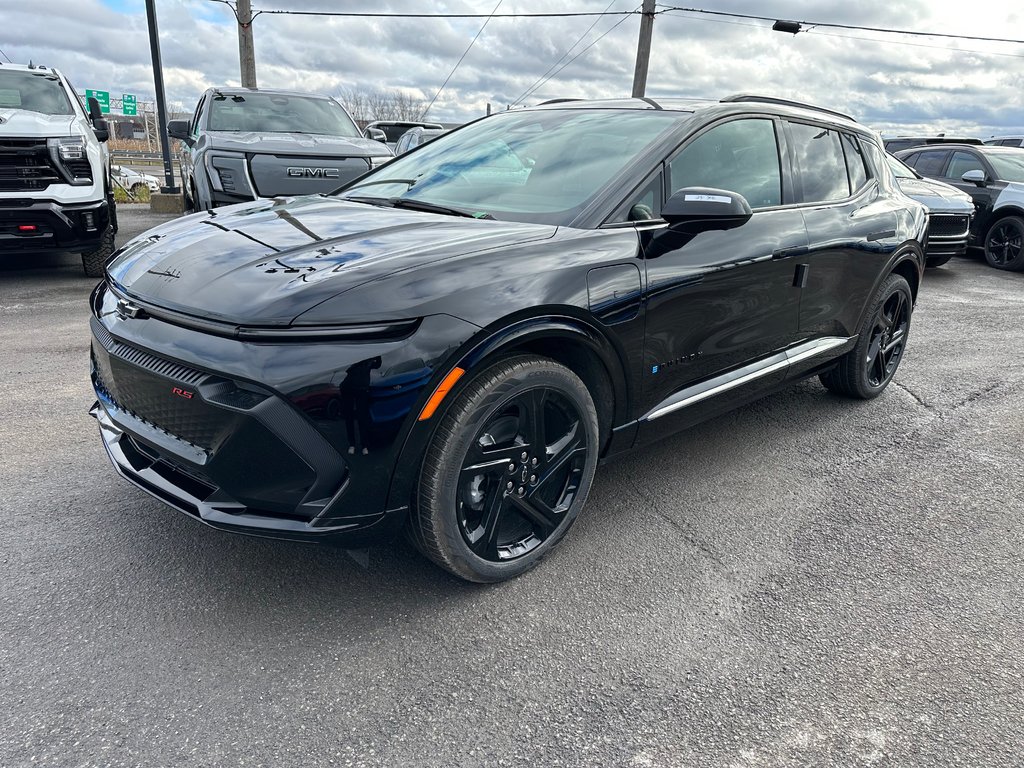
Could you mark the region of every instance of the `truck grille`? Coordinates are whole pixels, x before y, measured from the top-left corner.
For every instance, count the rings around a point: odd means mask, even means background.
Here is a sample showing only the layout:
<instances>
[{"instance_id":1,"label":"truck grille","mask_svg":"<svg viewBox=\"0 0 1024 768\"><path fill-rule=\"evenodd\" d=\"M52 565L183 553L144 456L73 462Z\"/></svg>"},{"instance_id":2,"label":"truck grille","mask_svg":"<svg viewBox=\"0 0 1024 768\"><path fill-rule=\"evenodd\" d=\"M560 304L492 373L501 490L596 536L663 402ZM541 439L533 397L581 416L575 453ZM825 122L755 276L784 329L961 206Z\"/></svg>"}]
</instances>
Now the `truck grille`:
<instances>
[{"instance_id":1,"label":"truck grille","mask_svg":"<svg viewBox=\"0 0 1024 768\"><path fill-rule=\"evenodd\" d=\"M32 191L46 189L51 183L61 183L63 178L53 163L45 140L33 139L6 138L0 140L0 191ZM91 175L87 167L82 175L86 177ZM89 162L85 160L86 167Z\"/></svg>"}]
</instances>

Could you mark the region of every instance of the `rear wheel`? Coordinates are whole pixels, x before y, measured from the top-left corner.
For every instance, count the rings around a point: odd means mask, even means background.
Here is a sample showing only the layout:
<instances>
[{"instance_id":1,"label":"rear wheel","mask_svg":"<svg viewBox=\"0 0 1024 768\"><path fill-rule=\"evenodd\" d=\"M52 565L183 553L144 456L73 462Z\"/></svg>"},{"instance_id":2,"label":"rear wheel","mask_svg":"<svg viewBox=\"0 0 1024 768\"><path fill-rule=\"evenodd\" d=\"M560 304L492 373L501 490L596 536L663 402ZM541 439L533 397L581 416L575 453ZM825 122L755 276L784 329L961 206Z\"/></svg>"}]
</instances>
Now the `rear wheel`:
<instances>
[{"instance_id":1,"label":"rear wheel","mask_svg":"<svg viewBox=\"0 0 1024 768\"><path fill-rule=\"evenodd\" d=\"M535 566L566 533L575 520L589 493L598 458L598 421L593 399L583 382L567 368L549 359L523 356L499 362L482 372L463 389L440 423L424 458L416 504L410 523L413 542L430 559L452 573L472 582L496 582L517 576Z\"/></svg>"},{"instance_id":2,"label":"rear wheel","mask_svg":"<svg viewBox=\"0 0 1024 768\"><path fill-rule=\"evenodd\" d=\"M877 294L871 310L861 327L856 347L840 359L836 367L821 375L820 380L831 391L853 398L870 399L878 396L893 378L904 353L909 335L913 299L910 287L905 278L897 274L891 274L883 283Z\"/></svg>"},{"instance_id":3,"label":"rear wheel","mask_svg":"<svg viewBox=\"0 0 1024 768\"><path fill-rule=\"evenodd\" d=\"M1019 271L1024 269L1024 219L1016 216L1007 216L995 222L986 236L984 247L985 257L990 266L999 269L1011 271Z\"/></svg>"}]
</instances>

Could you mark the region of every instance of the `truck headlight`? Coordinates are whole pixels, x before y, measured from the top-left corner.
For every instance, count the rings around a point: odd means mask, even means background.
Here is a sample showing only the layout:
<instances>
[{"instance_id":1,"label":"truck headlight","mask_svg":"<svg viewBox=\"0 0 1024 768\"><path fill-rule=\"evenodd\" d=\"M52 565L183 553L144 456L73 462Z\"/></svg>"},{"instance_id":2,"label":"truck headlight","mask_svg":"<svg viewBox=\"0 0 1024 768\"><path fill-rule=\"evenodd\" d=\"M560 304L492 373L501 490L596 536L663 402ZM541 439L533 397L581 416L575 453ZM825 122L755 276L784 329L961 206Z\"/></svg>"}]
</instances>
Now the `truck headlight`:
<instances>
[{"instance_id":1,"label":"truck headlight","mask_svg":"<svg viewBox=\"0 0 1024 768\"><path fill-rule=\"evenodd\" d=\"M70 185L80 186L92 184L92 171L87 154L85 140L81 137L75 136L47 138L47 145L54 164L63 174Z\"/></svg>"}]
</instances>

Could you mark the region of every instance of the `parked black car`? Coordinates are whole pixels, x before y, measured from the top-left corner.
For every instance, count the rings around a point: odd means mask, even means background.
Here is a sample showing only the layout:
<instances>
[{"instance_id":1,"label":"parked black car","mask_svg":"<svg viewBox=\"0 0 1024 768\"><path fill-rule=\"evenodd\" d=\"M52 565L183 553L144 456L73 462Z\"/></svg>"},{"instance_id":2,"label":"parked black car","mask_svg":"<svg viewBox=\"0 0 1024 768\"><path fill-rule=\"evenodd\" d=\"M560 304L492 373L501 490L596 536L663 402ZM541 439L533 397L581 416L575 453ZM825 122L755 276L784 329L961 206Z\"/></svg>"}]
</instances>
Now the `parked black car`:
<instances>
[{"instance_id":1,"label":"parked black car","mask_svg":"<svg viewBox=\"0 0 1024 768\"><path fill-rule=\"evenodd\" d=\"M1005 147L958 145L943 145L898 153L897 157L924 176L945 181L972 196L976 211L970 230L970 244L984 248L986 260L994 268L1017 271L1024 269L1024 149Z\"/></svg>"},{"instance_id":2,"label":"parked black car","mask_svg":"<svg viewBox=\"0 0 1024 768\"><path fill-rule=\"evenodd\" d=\"M379 142L363 138L353 120L339 103L326 96L267 89L217 88L207 90L198 103L192 119L169 121L168 136L181 140L179 156L186 210L198 211L259 198L329 192L391 158L392 153Z\"/></svg>"},{"instance_id":3,"label":"parked black car","mask_svg":"<svg viewBox=\"0 0 1024 768\"><path fill-rule=\"evenodd\" d=\"M874 398L886 388L905 353L914 302L924 267L925 209L899 192L876 134L839 113L741 95L713 103L640 100L576 102L502 113L462 127L364 176L335 196L266 201L163 225L123 247L92 299L92 374L102 441L120 474L166 503L217 528L259 535L358 545L407 528L416 545L439 565L468 580L497 582L535 566L566 532L581 511L599 461L736 407L808 376L818 375L830 391L857 398Z\"/></svg>"},{"instance_id":4,"label":"parked black car","mask_svg":"<svg viewBox=\"0 0 1024 768\"><path fill-rule=\"evenodd\" d=\"M936 144L954 143L980 145L984 142L980 139L971 137L948 137L941 134L936 136L899 137L884 139L884 147L887 152L894 154L900 151L915 147Z\"/></svg>"},{"instance_id":5,"label":"parked black car","mask_svg":"<svg viewBox=\"0 0 1024 768\"><path fill-rule=\"evenodd\" d=\"M926 206L929 212L929 231L926 250L926 266L932 268L944 265L954 256L966 255L971 220L974 212L972 197L950 185L936 180L926 179L894 156L887 154L887 159L901 190L910 197Z\"/></svg>"}]
</instances>

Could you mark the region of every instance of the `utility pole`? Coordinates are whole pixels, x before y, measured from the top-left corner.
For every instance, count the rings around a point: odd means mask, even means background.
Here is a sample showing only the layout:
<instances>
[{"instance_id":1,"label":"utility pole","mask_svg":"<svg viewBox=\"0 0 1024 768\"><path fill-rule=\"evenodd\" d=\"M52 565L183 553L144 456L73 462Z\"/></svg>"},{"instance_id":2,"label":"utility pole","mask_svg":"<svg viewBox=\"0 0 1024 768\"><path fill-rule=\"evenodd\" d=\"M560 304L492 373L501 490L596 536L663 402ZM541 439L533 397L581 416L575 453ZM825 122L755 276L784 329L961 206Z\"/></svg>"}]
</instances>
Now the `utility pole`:
<instances>
[{"instance_id":1,"label":"utility pole","mask_svg":"<svg viewBox=\"0 0 1024 768\"><path fill-rule=\"evenodd\" d=\"M155 4L155 0L146 0L146 6L156 98L157 111L158 135L162 150L165 178L165 185L160 192L167 194L173 194L179 191L174 182L174 175L170 152L170 141L167 135L167 118L165 92Z\"/></svg>"},{"instance_id":2,"label":"utility pole","mask_svg":"<svg viewBox=\"0 0 1024 768\"><path fill-rule=\"evenodd\" d=\"M643 0L641 12L641 18L632 91L632 98L641 98L645 96L651 50L655 9L655 0Z\"/></svg>"},{"instance_id":3,"label":"utility pole","mask_svg":"<svg viewBox=\"0 0 1024 768\"><path fill-rule=\"evenodd\" d=\"M236 14L238 25L238 34L241 80L242 88L257 88L254 43L252 25L253 19L250 0L237 0Z\"/></svg>"}]
</instances>

